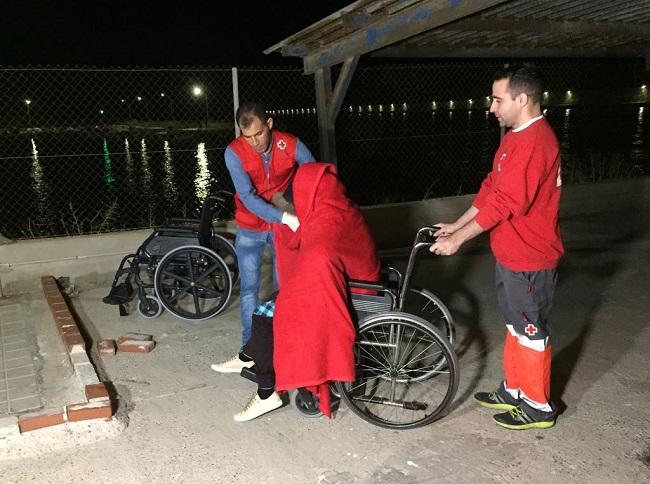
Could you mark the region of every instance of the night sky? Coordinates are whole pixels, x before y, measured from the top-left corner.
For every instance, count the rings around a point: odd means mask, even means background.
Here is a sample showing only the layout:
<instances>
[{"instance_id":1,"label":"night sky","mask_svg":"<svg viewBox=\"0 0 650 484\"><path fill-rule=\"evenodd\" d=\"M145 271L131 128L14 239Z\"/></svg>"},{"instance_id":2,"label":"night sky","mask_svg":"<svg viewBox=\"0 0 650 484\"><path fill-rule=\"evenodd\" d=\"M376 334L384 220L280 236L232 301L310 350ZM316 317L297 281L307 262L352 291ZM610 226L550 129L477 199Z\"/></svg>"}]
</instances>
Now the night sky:
<instances>
[{"instance_id":1,"label":"night sky","mask_svg":"<svg viewBox=\"0 0 650 484\"><path fill-rule=\"evenodd\" d=\"M0 66L49 65L120 66L182 66L259 65L300 64L299 59L283 57L277 53L265 56L263 50L347 5L353 1L274 0L265 1L206 0L168 1L138 0L86 0L82 1L60 0L0 0Z\"/></svg>"}]
</instances>

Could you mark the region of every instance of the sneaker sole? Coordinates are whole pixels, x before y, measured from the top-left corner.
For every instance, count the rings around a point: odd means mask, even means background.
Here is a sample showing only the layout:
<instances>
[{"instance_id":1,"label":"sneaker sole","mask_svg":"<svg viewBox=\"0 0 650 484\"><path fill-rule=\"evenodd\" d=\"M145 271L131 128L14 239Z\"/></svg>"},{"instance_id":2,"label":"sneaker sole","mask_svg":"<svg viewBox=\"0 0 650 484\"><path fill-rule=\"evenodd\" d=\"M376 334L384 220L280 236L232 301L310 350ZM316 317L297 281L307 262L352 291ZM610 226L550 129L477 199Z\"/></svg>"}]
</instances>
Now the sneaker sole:
<instances>
[{"instance_id":1,"label":"sneaker sole","mask_svg":"<svg viewBox=\"0 0 650 484\"><path fill-rule=\"evenodd\" d=\"M503 423L496 420L495 419L495 423L500 426L512 430L524 430L534 428L545 429L553 427L555 425L555 421L532 422L527 424L517 425L512 425Z\"/></svg>"},{"instance_id":2,"label":"sneaker sole","mask_svg":"<svg viewBox=\"0 0 650 484\"><path fill-rule=\"evenodd\" d=\"M214 371L220 373L237 373L239 374L243 368L249 368L253 366L253 364L249 365L246 365L240 368L217 368L217 366L213 364L210 368Z\"/></svg>"},{"instance_id":3,"label":"sneaker sole","mask_svg":"<svg viewBox=\"0 0 650 484\"><path fill-rule=\"evenodd\" d=\"M504 403L489 403L476 399L474 399L477 403L483 407L494 410L500 410L509 411L517 407L518 406L510 404Z\"/></svg>"},{"instance_id":4,"label":"sneaker sole","mask_svg":"<svg viewBox=\"0 0 650 484\"><path fill-rule=\"evenodd\" d=\"M241 417L238 420L237 416L240 414L236 414L233 418L235 422L247 422L255 419L266 414L283 406L283 402L281 400L275 407L275 405L270 408L266 409L264 412L254 415L255 416L245 418Z\"/></svg>"}]
</instances>

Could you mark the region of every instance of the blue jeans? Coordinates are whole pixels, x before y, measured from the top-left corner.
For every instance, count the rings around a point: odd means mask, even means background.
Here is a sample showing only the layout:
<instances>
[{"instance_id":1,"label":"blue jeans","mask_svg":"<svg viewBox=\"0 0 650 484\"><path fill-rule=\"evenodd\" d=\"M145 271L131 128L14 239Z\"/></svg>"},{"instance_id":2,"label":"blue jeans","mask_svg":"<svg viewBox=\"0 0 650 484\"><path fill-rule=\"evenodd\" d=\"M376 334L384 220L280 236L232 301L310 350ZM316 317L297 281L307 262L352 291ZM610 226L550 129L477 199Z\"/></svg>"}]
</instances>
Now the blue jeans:
<instances>
[{"instance_id":1,"label":"blue jeans","mask_svg":"<svg viewBox=\"0 0 650 484\"><path fill-rule=\"evenodd\" d=\"M275 255L273 247L273 237L271 231L254 231L237 228L235 247L237 254L240 278L240 301L241 321L243 329L242 334L242 345L246 344L251 337L252 325L252 315L254 311L260 304L259 296L261 280L261 269L263 254L266 245L270 246L273 256L273 274L274 288L277 289L277 276L275 268Z\"/></svg>"}]
</instances>

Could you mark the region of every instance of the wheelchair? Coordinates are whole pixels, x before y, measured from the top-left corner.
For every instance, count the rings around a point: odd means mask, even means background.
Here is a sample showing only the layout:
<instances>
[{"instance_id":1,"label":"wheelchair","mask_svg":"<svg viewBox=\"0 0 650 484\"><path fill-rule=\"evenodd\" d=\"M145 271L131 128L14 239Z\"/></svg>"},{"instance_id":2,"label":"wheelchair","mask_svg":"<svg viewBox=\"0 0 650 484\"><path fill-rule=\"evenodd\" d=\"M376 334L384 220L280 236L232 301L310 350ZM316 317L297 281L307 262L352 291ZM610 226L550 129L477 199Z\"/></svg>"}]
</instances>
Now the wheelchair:
<instances>
[{"instance_id":1,"label":"wheelchair","mask_svg":"<svg viewBox=\"0 0 650 484\"><path fill-rule=\"evenodd\" d=\"M424 227L417 231L404 275L391 266L383 271L382 282L349 281L349 289L364 289L376 293L372 295L351 292L352 313L357 322L357 335L354 348L356 372L355 382L332 382L329 387L334 397L340 399L357 415L371 424L390 429L409 429L424 426L444 416L452 402L458 387L460 376L459 362L453 348L455 340L455 329L452 316L441 300L427 290L410 287L419 250L430 246L435 228ZM290 402L298 412L307 417L318 417L322 416L315 397L307 391L295 390L290 392ZM243 369L242 376L255 381L254 369Z\"/></svg>"},{"instance_id":2,"label":"wheelchair","mask_svg":"<svg viewBox=\"0 0 650 484\"><path fill-rule=\"evenodd\" d=\"M159 317L163 309L185 320L201 321L213 317L225 309L231 296L232 290L238 279L237 259L232 235L224 231L216 232L213 226L213 219L223 220L224 212L228 210L227 203L232 200L232 194L226 191L220 191L205 199L199 219L183 218L171 218L163 225L156 228L134 253L128 254L122 259L114 277L109 295L102 299L105 304L119 305L120 315L128 314L127 306L134 296L134 284L138 295L137 312L147 319Z\"/></svg>"}]
</instances>

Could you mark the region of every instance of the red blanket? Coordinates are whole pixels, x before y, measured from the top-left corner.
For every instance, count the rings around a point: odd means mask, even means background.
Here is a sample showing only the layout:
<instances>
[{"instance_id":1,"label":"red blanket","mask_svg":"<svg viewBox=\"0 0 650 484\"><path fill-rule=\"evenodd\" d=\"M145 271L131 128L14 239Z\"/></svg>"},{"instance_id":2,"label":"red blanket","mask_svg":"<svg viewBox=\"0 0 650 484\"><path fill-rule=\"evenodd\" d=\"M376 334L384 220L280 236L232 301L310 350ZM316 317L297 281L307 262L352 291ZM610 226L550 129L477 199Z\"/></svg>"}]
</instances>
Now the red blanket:
<instances>
[{"instance_id":1,"label":"red blanket","mask_svg":"<svg viewBox=\"0 0 650 484\"><path fill-rule=\"evenodd\" d=\"M280 291L274 314L274 367L276 375L276 389L284 390L307 387L319 397L321 412L330 417L329 381L355 381L353 346L355 338L355 330L350 313L347 279L375 281L379 274L379 264L374 243L359 208L348 199L332 165L323 163L309 163L299 167L293 182L293 200L301 226L294 234L285 225L273 224Z\"/></svg>"}]
</instances>

